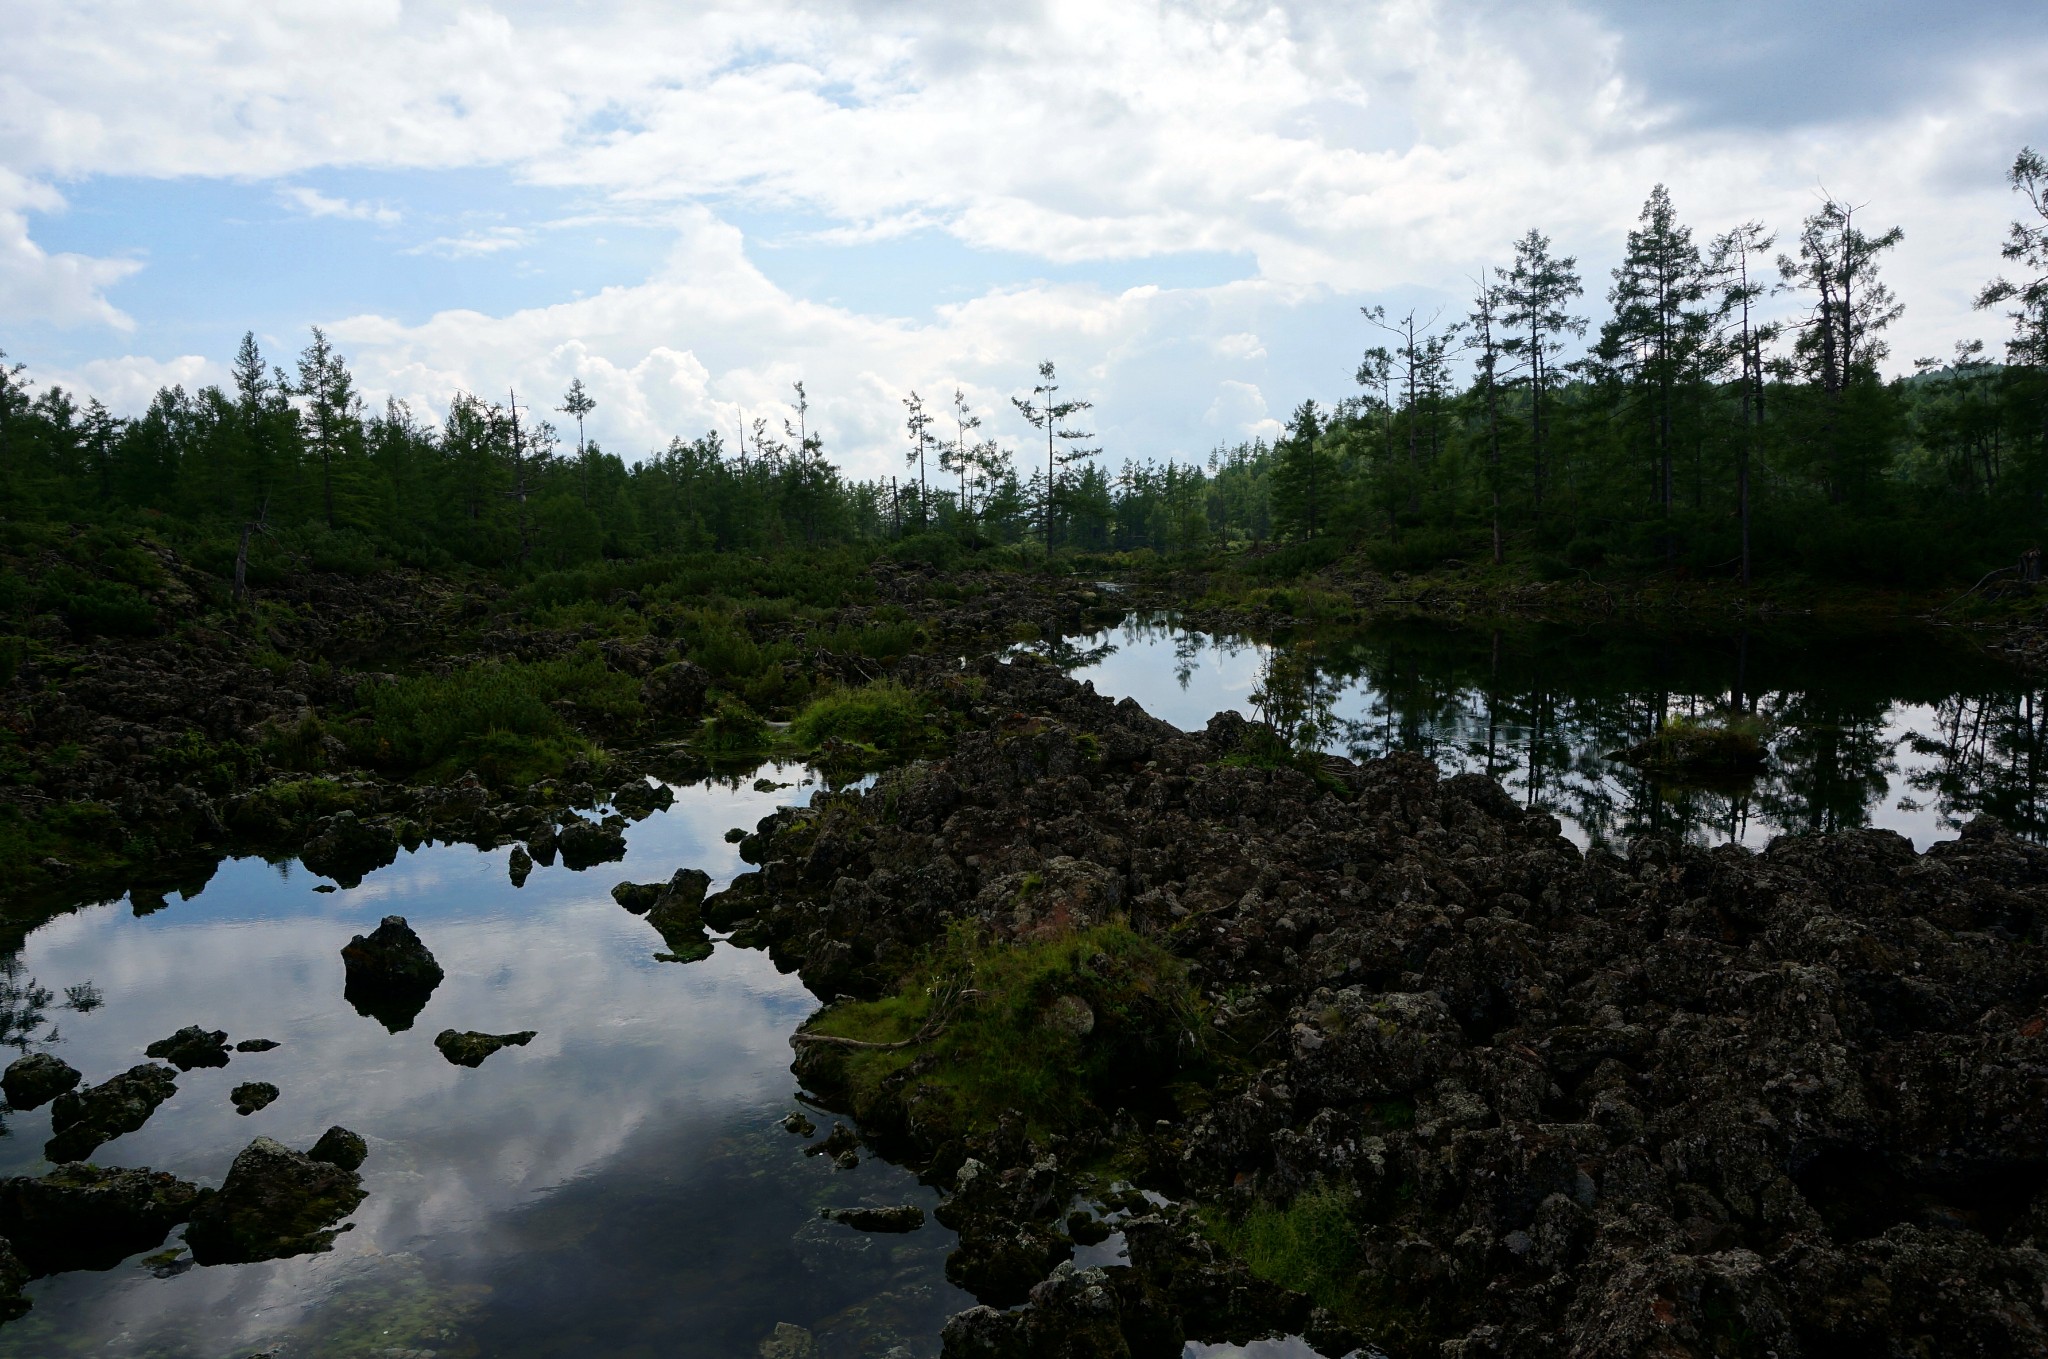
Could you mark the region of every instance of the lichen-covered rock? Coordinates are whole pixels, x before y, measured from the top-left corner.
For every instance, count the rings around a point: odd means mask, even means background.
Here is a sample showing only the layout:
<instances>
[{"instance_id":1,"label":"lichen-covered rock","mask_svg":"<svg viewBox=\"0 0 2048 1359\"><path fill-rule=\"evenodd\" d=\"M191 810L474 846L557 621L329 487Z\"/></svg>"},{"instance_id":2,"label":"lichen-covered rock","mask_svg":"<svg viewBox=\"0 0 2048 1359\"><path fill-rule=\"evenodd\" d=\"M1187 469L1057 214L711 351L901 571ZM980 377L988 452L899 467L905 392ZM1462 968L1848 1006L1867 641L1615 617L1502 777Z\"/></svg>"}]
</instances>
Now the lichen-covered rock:
<instances>
[{"instance_id":1,"label":"lichen-covered rock","mask_svg":"<svg viewBox=\"0 0 2048 1359\"><path fill-rule=\"evenodd\" d=\"M51 1053L41 1052L26 1055L13 1061L0 1076L0 1091L4 1091L9 1107L23 1111L32 1110L75 1088L83 1078L79 1072Z\"/></svg>"},{"instance_id":2,"label":"lichen-covered rock","mask_svg":"<svg viewBox=\"0 0 2048 1359\"><path fill-rule=\"evenodd\" d=\"M145 1049L145 1056L168 1061L182 1071L226 1066L229 1061L226 1031L219 1030L209 1031L193 1024L151 1044Z\"/></svg>"},{"instance_id":3,"label":"lichen-covered rock","mask_svg":"<svg viewBox=\"0 0 2048 1359\"><path fill-rule=\"evenodd\" d=\"M337 1225L360 1204L365 1196L357 1171L297 1152L268 1137L259 1137L237 1155L220 1190L207 1192L193 1209L186 1239L200 1265L243 1263L327 1251L342 1228Z\"/></svg>"},{"instance_id":4,"label":"lichen-covered rock","mask_svg":"<svg viewBox=\"0 0 2048 1359\"><path fill-rule=\"evenodd\" d=\"M524 1031L506 1034L491 1034L472 1031L459 1032L450 1028L439 1033L434 1041L437 1048L449 1063L471 1068L477 1067L492 1054L507 1046L522 1046L530 1042L538 1031Z\"/></svg>"},{"instance_id":5,"label":"lichen-covered rock","mask_svg":"<svg viewBox=\"0 0 2048 1359\"><path fill-rule=\"evenodd\" d=\"M54 1162L81 1161L105 1142L141 1128L156 1109L176 1092L176 1075L170 1068L156 1063L139 1064L99 1085L58 1095L52 1106L52 1137L45 1143L45 1157Z\"/></svg>"},{"instance_id":6,"label":"lichen-covered rock","mask_svg":"<svg viewBox=\"0 0 2048 1359\"><path fill-rule=\"evenodd\" d=\"M173 1226L188 1219L201 1193L197 1186L148 1168L110 1169L71 1163L40 1177L14 1177L0 1181L0 1231L27 1272L37 1277L67 1270L111 1268L129 1255L160 1245Z\"/></svg>"},{"instance_id":7,"label":"lichen-covered rock","mask_svg":"<svg viewBox=\"0 0 2048 1359\"><path fill-rule=\"evenodd\" d=\"M238 1085L231 1092L230 1098L238 1114L246 1116L264 1109L280 1097L279 1087L267 1082L250 1082Z\"/></svg>"},{"instance_id":8,"label":"lichen-covered rock","mask_svg":"<svg viewBox=\"0 0 2048 1359\"><path fill-rule=\"evenodd\" d=\"M665 723L693 720L702 714L705 696L711 677L702 667L688 661L678 661L655 669L641 682L641 702L650 719Z\"/></svg>"},{"instance_id":9,"label":"lichen-covered rock","mask_svg":"<svg viewBox=\"0 0 2048 1359\"><path fill-rule=\"evenodd\" d=\"M386 916L371 934L354 936L341 951L345 967L345 997L361 1014L378 1019L393 1033L408 1029L445 975L437 961L402 916Z\"/></svg>"}]
</instances>

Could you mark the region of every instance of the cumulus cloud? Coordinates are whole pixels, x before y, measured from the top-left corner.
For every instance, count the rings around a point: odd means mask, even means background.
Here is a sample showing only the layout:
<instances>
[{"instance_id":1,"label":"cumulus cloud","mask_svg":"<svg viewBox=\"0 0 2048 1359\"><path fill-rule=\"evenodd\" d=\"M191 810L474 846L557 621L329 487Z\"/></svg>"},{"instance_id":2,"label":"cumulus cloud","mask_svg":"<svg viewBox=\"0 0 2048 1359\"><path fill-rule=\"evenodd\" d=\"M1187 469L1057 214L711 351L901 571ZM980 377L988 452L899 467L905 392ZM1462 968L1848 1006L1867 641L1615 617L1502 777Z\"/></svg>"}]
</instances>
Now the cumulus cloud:
<instances>
[{"instance_id":1,"label":"cumulus cloud","mask_svg":"<svg viewBox=\"0 0 2048 1359\"><path fill-rule=\"evenodd\" d=\"M532 233L521 227L499 226L472 230L453 236L442 236L408 249L410 254L431 254L443 258L453 259L494 254L519 249L530 241Z\"/></svg>"},{"instance_id":2,"label":"cumulus cloud","mask_svg":"<svg viewBox=\"0 0 2048 1359\"><path fill-rule=\"evenodd\" d=\"M105 290L142 268L140 261L91 257L75 253L44 251L30 236L28 211L53 212L63 208L63 199L50 187L27 180L0 164L0 316L16 323L39 322L60 326L103 325L125 333L135 330L134 320L107 299Z\"/></svg>"}]
</instances>

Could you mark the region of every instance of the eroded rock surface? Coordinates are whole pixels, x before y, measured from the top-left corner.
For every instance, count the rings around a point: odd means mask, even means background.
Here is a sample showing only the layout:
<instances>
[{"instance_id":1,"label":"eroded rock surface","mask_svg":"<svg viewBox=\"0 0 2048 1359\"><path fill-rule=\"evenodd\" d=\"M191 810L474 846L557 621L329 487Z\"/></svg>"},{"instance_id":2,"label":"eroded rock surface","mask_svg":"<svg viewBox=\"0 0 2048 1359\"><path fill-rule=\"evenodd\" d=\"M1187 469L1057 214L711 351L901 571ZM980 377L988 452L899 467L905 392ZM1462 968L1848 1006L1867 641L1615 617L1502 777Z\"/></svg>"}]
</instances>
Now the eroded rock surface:
<instances>
[{"instance_id":1,"label":"eroded rock surface","mask_svg":"<svg viewBox=\"0 0 2048 1359\"><path fill-rule=\"evenodd\" d=\"M0 1232L27 1273L37 1277L67 1270L112 1268L130 1255L159 1246L173 1227L189 1218L201 1192L195 1185L147 1168L113 1169L71 1163L40 1177L23 1176L0 1180Z\"/></svg>"},{"instance_id":2,"label":"eroded rock surface","mask_svg":"<svg viewBox=\"0 0 2048 1359\"><path fill-rule=\"evenodd\" d=\"M472 1031L460 1032L448 1028L436 1036L435 1045L449 1063L471 1068L477 1067L492 1054L507 1046L524 1046L536 1036L537 1031L524 1031L506 1034L491 1034Z\"/></svg>"},{"instance_id":3,"label":"eroded rock surface","mask_svg":"<svg viewBox=\"0 0 2048 1359\"><path fill-rule=\"evenodd\" d=\"M52 1106L52 1136L45 1145L45 1155L53 1162L84 1160L103 1143L141 1128L162 1103L176 1092L176 1075L169 1067L155 1063L139 1064L96 1086L58 1095Z\"/></svg>"},{"instance_id":4,"label":"eroded rock surface","mask_svg":"<svg viewBox=\"0 0 2048 1359\"><path fill-rule=\"evenodd\" d=\"M371 934L354 936L341 951L345 967L345 998L363 1015L377 1019L393 1033L408 1030L445 975L437 961L402 916L386 916Z\"/></svg>"},{"instance_id":5,"label":"eroded rock surface","mask_svg":"<svg viewBox=\"0 0 2048 1359\"><path fill-rule=\"evenodd\" d=\"M355 1168L297 1152L272 1139L260 1136L237 1155L220 1190L207 1192L193 1209L186 1240L201 1265L242 1263L327 1251L342 1228L337 1225L362 1202L365 1192Z\"/></svg>"},{"instance_id":6,"label":"eroded rock surface","mask_svg":"<svg viewBox=\"0 0 2048 1359\"><path fill-rule=\"evenodd\" d=\"M22 1111L32 1110L75 1088L82 1080L81 1074L58 1057L46 1052L25 1055L12 1062L0 1076L0 1091L4 1091L9 1108Z\"/></svg>"},{"instance_id":7,"label":"eroded rock surface","mask_svg":"<svg viewBox=\"0 0 2048 1359\"><path fill-rule=\"evenodd\" d=\"M226 1066L229 1061L226 1031L217 1030L209 1031L192 1024L167 1037L149 1044L145 1051L145 1056L168 1061L182 1071Z\"/></svg>"},{"instance_id":8,"label":"eroded rock surface","mask_svg":"<svg viewBox=\"0 0 2048 1359\"><path fill-rule=\"evenodd\" d=\"M963 1132L912 1063L861 1096L863 1130L945 1178L971 1156L977 1169L939 1211L963 1236L948 1273L998 1307L1029 1301L1006 1320L974 1314L948 1333L950 1353L1112 1353L1105 1317L1131 1353L1161 1353L1175 1328L1210 1339L1232 1328L1338 1326L1210 1245L1200 1220L1144 1211L1124 1224L1134 1275L1059 1274L1075 1167L1112 1152L1162 1192L1230 1217L1335 1202L1334 1287L1372 1342L1395 1355L2048 1353L2048 952L2048 853L1983 819L1923 854L1887 831L1781 839L1762 853L1640 840L1626 854L1582 853L1484 777L1442 778L1426 759L1277 759L1275 735L1230 713L1187 735L1038 666L982 665L980 705L1015 715L962 738L954 754L766 818L740 849L762 868L704 904L705 920L769 949L825 999L886 993L957 923L996 943L1057 939L1114 919L1173 952L1202 996L1200 1047L1217 1066L1211 1089L1174 1088L1170 1064L1113 1092L1080 1092L1058 1146L1021 1133ZM1116 1018L1079 989L1046 996L1041 1021L1076 1045L1121 1042ZM851 1101L846 1048L803 1046L797 1069L826 1098Z\"/></svg>"}]
</instances>

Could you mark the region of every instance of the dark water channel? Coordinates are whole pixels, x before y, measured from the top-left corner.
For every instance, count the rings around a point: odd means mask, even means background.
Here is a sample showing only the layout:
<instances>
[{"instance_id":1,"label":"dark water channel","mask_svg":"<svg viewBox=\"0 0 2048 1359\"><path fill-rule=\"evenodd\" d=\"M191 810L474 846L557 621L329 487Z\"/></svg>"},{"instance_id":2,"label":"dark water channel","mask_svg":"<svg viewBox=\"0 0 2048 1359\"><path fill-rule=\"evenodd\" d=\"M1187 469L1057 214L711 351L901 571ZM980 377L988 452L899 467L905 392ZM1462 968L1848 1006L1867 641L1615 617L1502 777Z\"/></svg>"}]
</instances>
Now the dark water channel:
<instances>
[{"instance_id":1,"label":"dark water channel","mask_svg":"<svg viewBox=\"0 0 2048 1359\"><path fill-rule=\"evenodd\" d=\"M1410 622L1282 643L1188 630L1169 617L1150 617L1044 648L1106 695L1134 698L1151 713L1189 729L1225 707L1268 719L1330 752L1362 758L1401 749L1427 754L1448 773L1478 771L1498 777L1522 801L1557 815L1566 834L1581 844L1622 842L1646 831L1677 831L1698 842L1762 845L1778 834L1874 827L1894 829L1923 848L1985 811L2036 840L2048 829L2048 690L1956 635L1930 630L1850 632L1791 626L1722 634L1536 626L1499 630ZM1767 724L1768 757L1758 777L1707 786L1652 776L1607 755L1649 737L1668 716L1706 717L1739 709Z\"/></svg>"},{"instance_id":2,"label":"dark water channel","mask_svg":"<svg viewBox=\"0 0 2048 1359\"><path fill-rule=\"evenodd\" d=\"M779 1125L798 1104L787 1038L816 1002L761 953L720 946L701 963L660 962L661 938L610 898L612 884L703 867L720 887L743 867L723 833L813 791L805 771L770 767L731 782L678 787L676 805L629 827L627 860L583 872L541 867L520 890L507 880L507 850L429 846L339 892L294 865L224 861L204 888L140 916L128 900L83 908L39 927L5 968L8 1038L17 1050L52 1050L96 1083L142 1060L144 1046L188 1024L282 1044L179 1076L178 1093L141 1128L98 1149L98 1164L153 1167L218 1186L236 1152L260 1133L303 1149L334 1123L368 1139L367 1198L331 1253L258 1264L198 1267L178 1248L31 1284L34 1310L0 1330L0 1356L191 1356L754 1356L783 1323L812 1333L817 1358L934 1356L943 1319L973 1301L943 1278L953 1234L934 1222L906 1236L868 1236L818 1219L819 1207L936 1202L934 1192L880 1159L839 1170ZM1887 825L1926 845L1984 809L2039 837L2043 693L1965 646L1934 635L1708 637L1529 629L1504 634L1413 625L1275 646L1139 619L1049 648L1099 688L1191 729L1223 707L1275 718L1327 749L1355 755L1419 749L1451 769L1489 770L1582 842L1616 841L1654 827L1757 845L1782 831ZM1661 715L1738 705L1772 722L1769 763L1740 787L1679 787L1603 757L1652 729ZM388 913L408 917L448 974L411 1028L393 1035L344 1001L339 947ZM48 1108L5 1115L0 1174L41 1174ZM431 1037L445 1027L539 1035L468 1070L443 1060ZM245 1080L280 1086L278 1102L244 1118L227 1093ZM1308 1356L1298 1340L1251 1346L1265 1356ZM1190 1355L1234 1355L1232 1347L1189 1345Z\"/></svg>"}]
</instances>

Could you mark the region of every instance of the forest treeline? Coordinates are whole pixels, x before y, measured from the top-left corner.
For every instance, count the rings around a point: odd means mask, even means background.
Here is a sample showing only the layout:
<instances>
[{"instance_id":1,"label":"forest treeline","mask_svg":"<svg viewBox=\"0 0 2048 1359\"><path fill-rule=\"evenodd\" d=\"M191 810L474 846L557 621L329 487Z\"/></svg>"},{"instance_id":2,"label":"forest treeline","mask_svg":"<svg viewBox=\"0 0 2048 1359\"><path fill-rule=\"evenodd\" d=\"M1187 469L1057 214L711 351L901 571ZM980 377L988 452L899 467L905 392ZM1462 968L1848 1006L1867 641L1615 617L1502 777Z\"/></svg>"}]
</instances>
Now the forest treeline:
<instances>
[{"instance_id":1,"label":"forest treeline","mask_svg":"<svg viewBox=\"0 0 2048 1359\"><path fill-rule=\"evenodd\" d=\"M949 403L906 397L905 473L867 481L847 478L829 456L800 382L779 428L759 419L732 441L712 431L631 462L581 436L598 398L577 382L552 407L460 394L437 424L395 400L369 409L344 360L320 330L289 366L275 365L245 336L228 387L163 388L142 415L128 419L0 361L0 516L16 522L148 523L181 539L201 563L240 577L292 560L332 569L369 569L379 562L533 571L652 554L918 539L1041 551L1194 553L1284 543L1282 562L1307 567L1359 550L1387 569L1492 561L1547 576L1665 570L1741 580L1754 573L1913 585L1996 569L2039 544L2048 489L2048 162L2028 148L2008 174L2025 205L2002 250L2017 279L1994 278L1975 300L2012 324L1997 350L1974 342L1887 380L1888 331L1903 312L1882 271L1902 232L1870 227L1866 209L1830 199L1784 238L1755 221L1699 234L1658 185L1604 290L1607 317L1595 328L1582 271L1535 229L1513 243L1511 261L1474 278L1468 305L1431 312L1367 308L1357 391L1297 408L1279 437L1215 449L1204 464L1113 459L1088 443L1085 402L1065 394L1049 361L1011 413L1031 433L1008 449L958 391Z\"/></svg>"}]
</instances>

